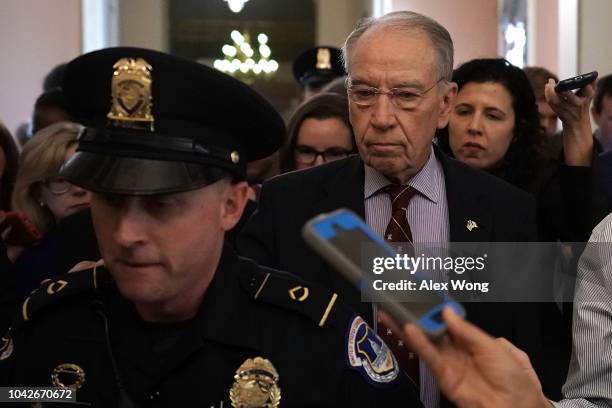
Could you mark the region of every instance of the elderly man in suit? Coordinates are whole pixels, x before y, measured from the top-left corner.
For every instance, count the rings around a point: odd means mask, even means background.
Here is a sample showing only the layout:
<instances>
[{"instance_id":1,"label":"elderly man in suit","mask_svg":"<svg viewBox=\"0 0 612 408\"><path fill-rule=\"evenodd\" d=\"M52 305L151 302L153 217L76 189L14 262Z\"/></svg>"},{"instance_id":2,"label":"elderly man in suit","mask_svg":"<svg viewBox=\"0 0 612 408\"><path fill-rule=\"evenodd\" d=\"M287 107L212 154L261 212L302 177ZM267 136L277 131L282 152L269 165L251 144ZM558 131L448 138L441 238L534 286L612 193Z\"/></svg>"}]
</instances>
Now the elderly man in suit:
<instances>
[{"instance_id":1,"label":"elderly man in suit","mask_svg":"<svg viewBox=\"0 0 612 408\"><path fill-rule=\"evenodd\" d=\"M390 195L391 189L407 190L411 198L401 218L404 241L423 242L519 242L536 240L535 206L530 196L498 179L444 156L432 142L437 129L446 126L458 86L451 81L453 62L453 43L447 30L432 19L416 13L403 11L361 22L346 40L343 52L348 77L349 113L360 154L308 170L286 174L264 183L258 209L239 238L238 247L241 253L263 264L285 269L306 279L332 288L370 323L376 325L375 306L361 301L359 292L312 252L302 239L300 231L306 220L320 213L346 207L361 215L375 232L387 239L391 228L394 197ZM488 307L466 304L468 318L494 335L506 337L526 350L536 351L539 342L537 324L529 324L524 305ZM427 407L440 406L439 392L422 364L420 371L421 398Z\"/></svg>"}]
</instances>

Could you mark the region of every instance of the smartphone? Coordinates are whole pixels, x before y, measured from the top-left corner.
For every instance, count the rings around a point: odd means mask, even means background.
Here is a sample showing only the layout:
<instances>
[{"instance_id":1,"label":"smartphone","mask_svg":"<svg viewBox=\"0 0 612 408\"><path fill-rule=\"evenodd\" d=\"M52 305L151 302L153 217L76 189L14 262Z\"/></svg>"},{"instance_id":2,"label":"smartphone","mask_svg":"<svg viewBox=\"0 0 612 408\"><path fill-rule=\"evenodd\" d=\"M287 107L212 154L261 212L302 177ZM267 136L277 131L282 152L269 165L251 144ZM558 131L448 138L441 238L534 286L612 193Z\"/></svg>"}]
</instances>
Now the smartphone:
<instances>
[{"instance_id":1,"label":"smartphone","mask_svg":"<svg viewBox=\"0 0 612 408\"><path fill-rule=\"evenodd\" d=\"M598 76L598 71L593 71L588 73L580 75L567 79L561 81L556 84L555 89L556 92L562 92L569 91L582 88L587 85L593 82Z\"/></svg>"},{"instance_id":2,"label":"smartphone","mask_svg":"<svg viewBox=\"0 0 612 408\"><path fill-rule=\"evenodd\" d=\"M366 257L395 257L398 253L394 248L378 236L352 211L345 209L340 209L333 212L320 215L308 221L303 228L302 234L307 243L321 256L358 288L371 288L374 282L374 275L369 273L361 266L364 254L364 248L368 248ZM446 292L434 290L419 291L417 302L400 302L388 291L377 292L376 298L380 300L379 305L392 316L395 321L401 326L407 323L417 323L432 339L440 336L446 329L441 316L442 310L449 305L460 316L465 316L465 310L459 303L450 298ZM422 282L423 277L416 270L411 279Z\"/></svg>"},{"instance_id":3,"label":"smartphone","mask_svg":"<svg viewBox=\"0 0 612 408\"><path fill-rule=\"evenodd\" d=\"M41 239L42 239L42 234L23 212L17 210L15 211L6 212L4 221L0 225L0 235L5 233L8 229L8 235L4 239L5 244L9 245L22 246L29 245Z\"/></svg>"}]
</instances>

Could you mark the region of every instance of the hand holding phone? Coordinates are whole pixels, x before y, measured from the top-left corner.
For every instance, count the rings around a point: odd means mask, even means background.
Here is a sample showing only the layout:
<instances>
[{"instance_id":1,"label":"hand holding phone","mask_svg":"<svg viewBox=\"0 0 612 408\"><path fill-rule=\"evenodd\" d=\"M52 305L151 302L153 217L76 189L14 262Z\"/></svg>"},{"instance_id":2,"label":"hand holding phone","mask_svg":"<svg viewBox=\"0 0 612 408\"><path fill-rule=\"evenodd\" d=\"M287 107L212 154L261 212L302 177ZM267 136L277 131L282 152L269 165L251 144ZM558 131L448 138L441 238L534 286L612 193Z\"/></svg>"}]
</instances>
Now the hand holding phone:
<instances>
[{"instance_id":1,"label":"hand holding phone","mask_svg":"<svg viewBox=\"0 0 612 408\"><path fill-rule=\"evenodd\" d=\"M569 91L582 88L596 80L598 76L598 71L593 71L588 73L579 75L571 78L565 79L557 83L555 87L555 90L557 93Z\"/></svg>"},{"instance_id":2,"label":"hand holding phone","mask_svg":"<svg viewBox=\"0 0 612 408\"><path fill-rule=\"evenodd\" d=\"M23 212L18 210L4 213L4 218L0 225L0 235L6 245L17 246L25 246L42 239L42 235L36 227L27 217Z\"/></svg>"},{"instance_id":3,"label":"hand holding phone","mask_svg":"<svg viewBox=\"0 0 612 408\"><path fill-rule=\"evenodd\" d=\"M361 265L364 248L372 249L373 256L392 258L397 255L396 250L375 234L356 214L346 209L341 209L328 214L322 214L308 221L304 227L302 233L307 243L320 255L355 285L362 288L371 288L373 284L372 276L363 271ZM436 337L442 334L446 328L441 315L442 310L448 306L461 316L465 316L465 311L461 305L452 299L445 292L432 290L418 293L418 302L400 302L387 291L377 292L376 297L383 300L379 305L389 313L400 326L410 322L416 323L431 337ZM422 281L417 272L412 278L416 281Z\"/></svg>"}]
</instances>

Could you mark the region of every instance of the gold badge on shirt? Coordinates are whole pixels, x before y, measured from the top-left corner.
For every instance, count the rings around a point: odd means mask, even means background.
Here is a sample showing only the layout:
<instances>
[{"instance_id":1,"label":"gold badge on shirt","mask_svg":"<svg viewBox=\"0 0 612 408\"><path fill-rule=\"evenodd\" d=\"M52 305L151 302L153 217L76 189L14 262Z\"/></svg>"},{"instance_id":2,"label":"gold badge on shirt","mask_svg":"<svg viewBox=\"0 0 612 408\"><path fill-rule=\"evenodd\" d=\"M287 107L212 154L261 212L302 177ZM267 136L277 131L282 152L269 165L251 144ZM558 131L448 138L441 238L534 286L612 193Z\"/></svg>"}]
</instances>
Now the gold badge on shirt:
<instances>
[{"instance_id":1,"label":"gold badge on shirt","mask_svg":"<svg viewBox=\"0 0 612 408\"><path fill-rule=\"evenodd\" d=\"M253 359L247 359L236 371L234 378L235 382L230 390L230 400L234 408L275 408L279 407L281 396L281 392L278 383L279 376L277 371L270 361L261 357L257 357Z\"/></svg>"},{"instance_id":2,"label":"gold badge on shirt","mask_svg":"<svg viewBox=\"0 0 612 408\"><path fill-rule=\"evenodd\" d=\"M52 384L56 387L64 388L68 388L76 390L82 387L86 377L85 372L80 366L70 363L64 363L66 364L61 364L54 368L51 375Z\"/></svg>"},{"instance_id":3,"label":"gold badge on shirt","mask_svg":"<svg viewBox=\"0 0 612 408\"><path fill-rule=\"evenodd\" d=\"M114 70L113 74L111 87L112 95L112 104L111 109L107 116L113 126L128 128L144 129L153 131L154 118L151 112L152 102L152 95L151 90L152 84L151 65L141 58L122 58L113 65Z\"/></svg>"}]
</instances>

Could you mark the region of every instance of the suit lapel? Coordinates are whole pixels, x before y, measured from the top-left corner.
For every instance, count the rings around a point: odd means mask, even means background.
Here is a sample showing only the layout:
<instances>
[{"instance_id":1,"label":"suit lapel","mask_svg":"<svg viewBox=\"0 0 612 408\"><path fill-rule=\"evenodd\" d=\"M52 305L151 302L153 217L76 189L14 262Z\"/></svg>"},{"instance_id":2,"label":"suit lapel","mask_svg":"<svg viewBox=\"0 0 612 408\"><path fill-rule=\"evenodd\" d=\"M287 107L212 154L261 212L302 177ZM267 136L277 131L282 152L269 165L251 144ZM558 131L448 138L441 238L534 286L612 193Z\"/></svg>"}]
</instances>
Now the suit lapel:
<instances>
[{"instance_id":1,"label":"suit lapel","mask_svg":"<svg viewBox=\"0 0 612 408\"><path fill-rule=\"evenodd\" d=\"M492 222L492 214L488 207L488 201L482 191L477 184L477 179L470 177L463 165L450 158L435 148L435 152L442 165L444 171L446 192L449 216L450 242L488 242L492 240L493 227Z\"/></svg>"},{"instance_id":2,"label":"suit lapel","mask_svg":"<svg viewBox=\"0 0 612 408\"><path fill-rule=\"evenodd\" d=\"M348 158L344 166L342 167L324 183L321 198L318 202L324 209L321 211L329 211L344 207L353 211L363 218L365 217L364 196L364 166L358 155L355 155Z\"/></svg>"},{"instance_id":3,"label":"suit lapel","mask_svg":"<svg viewBox=\"0 0 612 408\"><path fill-rule=\"evenodd\" d=\"M317 214L321 212L328 212L340 208L347 208L353 211L361 218L365 219L364 191L364 168L363 163L357 154L346 159L346 163L323 184L320 197L313 206ZM324 264L331 281L332 289L337 293L343 293L343 301L351 307L372 325L372 308L370 303L361 302L361 293L346 279L328 265Z\"/></svg>"}]
</instances>

